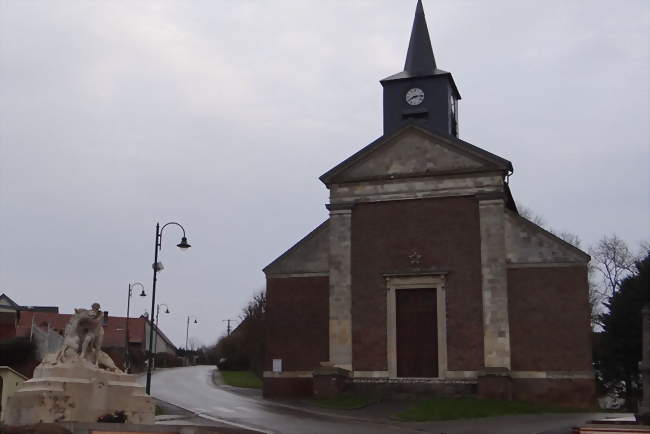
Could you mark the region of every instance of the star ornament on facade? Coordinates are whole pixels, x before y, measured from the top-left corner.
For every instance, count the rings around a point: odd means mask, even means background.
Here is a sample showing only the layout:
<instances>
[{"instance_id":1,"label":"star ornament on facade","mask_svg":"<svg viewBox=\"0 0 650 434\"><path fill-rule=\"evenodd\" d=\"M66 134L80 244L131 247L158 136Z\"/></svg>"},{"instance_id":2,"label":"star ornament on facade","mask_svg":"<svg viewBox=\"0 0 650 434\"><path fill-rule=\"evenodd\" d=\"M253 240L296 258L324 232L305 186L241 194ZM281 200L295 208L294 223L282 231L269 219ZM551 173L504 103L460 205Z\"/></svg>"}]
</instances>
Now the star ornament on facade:
<instances>
[{"instance_id":1,"label":"star ornament on facade","mask_svg":"<svg viewBox=\"0 0 650 434\"><path fill-rule=\"evenodd\" d=\"M413 251L413 253L412 254L408 256L409 260L412 265L418 265L421 263L422 255L417 252L418 251Z\"/></svg>"}]
</instances>

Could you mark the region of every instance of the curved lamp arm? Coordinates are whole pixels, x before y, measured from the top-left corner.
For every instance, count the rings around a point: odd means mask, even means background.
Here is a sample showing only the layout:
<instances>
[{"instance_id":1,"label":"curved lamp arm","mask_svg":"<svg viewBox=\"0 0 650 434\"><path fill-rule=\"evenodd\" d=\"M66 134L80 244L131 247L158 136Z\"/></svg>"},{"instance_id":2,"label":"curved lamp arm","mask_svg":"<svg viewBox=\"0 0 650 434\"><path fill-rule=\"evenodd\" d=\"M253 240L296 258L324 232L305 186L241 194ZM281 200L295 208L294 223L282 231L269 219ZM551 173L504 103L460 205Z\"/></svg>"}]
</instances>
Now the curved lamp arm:
<instances>
[{"instance_id":1,"label":"curved lamp arm","mask_svg":"<svg viewBox=\"0 0 650 434\"><path fill-rule=\"evenodd\" d=\"M182 237L181 241L177 246L182 249L186 249L190 247L191 247L191 245L187 243L186 232L183 226L180 224L176 222L169 222L167 223L161 227L159 234L158 245L158 249L161 250L162 246L162 235L165 228L169 225L175 225L181 228L182 232Z\"/></svg>"},{"instance_id":2,"label":"curved lamp arm","mask_svg":"<svg viewBox=\"0 0 650 434\"><path fill-rule=\"evenodd\" d=\"M132 282L134 283L129 283L129 297L131 296L133 288L134 288L137 286L141 287L142 291L141 297L142 296L143 296L145 289L144 285L140 282Z\"/></svg>"}]
</instances>

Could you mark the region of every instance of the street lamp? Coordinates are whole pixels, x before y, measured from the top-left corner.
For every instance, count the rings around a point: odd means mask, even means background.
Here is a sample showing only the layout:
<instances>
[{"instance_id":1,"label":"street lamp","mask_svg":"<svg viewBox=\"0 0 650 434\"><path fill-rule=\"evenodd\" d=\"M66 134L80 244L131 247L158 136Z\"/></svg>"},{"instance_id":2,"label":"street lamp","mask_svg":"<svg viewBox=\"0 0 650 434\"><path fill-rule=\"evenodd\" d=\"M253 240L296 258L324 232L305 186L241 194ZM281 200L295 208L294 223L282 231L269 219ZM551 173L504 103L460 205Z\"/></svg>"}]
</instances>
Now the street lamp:
<instances>
[{"instance_id":1,"label":"street lamp","mask_svg":"<svg viewBox=\"0 0 650 434\"><path fill-rule=\"evenodd\" d=\"M181 249L185 250L192 246L190 246L187 241L185 229L178 223L174 222L170 222L160 227L159 223L156 224L154 262L152 266L153 270L152 298L151 311L153 316L155 305L156 288L157 276L157 272L163 269L162 264L158 262L158 253L162 246L162 234L164 229L169 225L175 225L181 228L183 234L180 243L176 245ZM153 327L150 323L149 348L147 370L146 393L150 395L153 352Z\"/></svg>"},{"instance_id":2,"label":"street lamp","mask_svg":"<svg viewBox=\"0 0 650 434\"><path fill-rule=\"evenodd\" d=\"M193 324L197 324L198 322L197 317L193 315L188 315L187 319L186 334L185 352L187 360L189 366L188 347L189 330L190 318L194 318Z\"/></svg>"},{"instance_id":3,"label":"street lamp","mask_svg":"<svg viewBox=\"0 0 650 434\"><path fill-rule=\"evenodd\" d=\"M168 305L164 303L157 305L156 312L155 322L156 336L154 342L154 360L153 358L154 364L153 368L155 371L155 357L157 353L157 343L159 336L159 319L160 307L164 305L165 309L164 313L169 314L170 312Z\"/></svg>"},{"instance_id":4,"label":"street lamp","mask_svg":"<svg viewBox=\"0 0 650 434\"><path fill-rule=\"evenodd\" d=\"M140 297L145 297L146 295L143 283L137 282L128 284L127 312L126 315L125 338L125 350L124 359L125 369L128 371L130 367L129 342L129 324L130 306L130 302L132 295L132 290L138 285L141 289Z\"/></svg>"}]
</instances>

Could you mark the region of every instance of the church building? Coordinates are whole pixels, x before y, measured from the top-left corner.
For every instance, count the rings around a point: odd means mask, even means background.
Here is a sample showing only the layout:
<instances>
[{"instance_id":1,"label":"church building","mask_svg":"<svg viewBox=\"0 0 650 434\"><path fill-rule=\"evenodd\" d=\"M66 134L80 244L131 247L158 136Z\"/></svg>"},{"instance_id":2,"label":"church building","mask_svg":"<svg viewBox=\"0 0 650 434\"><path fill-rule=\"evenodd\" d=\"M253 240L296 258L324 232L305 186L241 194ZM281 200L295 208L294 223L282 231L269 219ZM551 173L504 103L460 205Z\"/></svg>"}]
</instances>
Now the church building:
<instances>
[{"instance_id":1,"label":"church building","mask_svg":"<svg viewBox=\"0 0 650 434\"><path fill-rule=\"evenodd\" d=\"M267 329L264 396L329 396L346 391L408 391L457 396L477 396L589 406L595 403L595 383L592 365L587 272L589 255L519 215L509 185L514 166L510 161L459 138L458 106L461 96L451 73L439 69L434 58L422 4L418 1L404 70L383 80L383 135L319 177L329 191L329 218L263 269L267 280Z\"/></svg>"}]
</instances>

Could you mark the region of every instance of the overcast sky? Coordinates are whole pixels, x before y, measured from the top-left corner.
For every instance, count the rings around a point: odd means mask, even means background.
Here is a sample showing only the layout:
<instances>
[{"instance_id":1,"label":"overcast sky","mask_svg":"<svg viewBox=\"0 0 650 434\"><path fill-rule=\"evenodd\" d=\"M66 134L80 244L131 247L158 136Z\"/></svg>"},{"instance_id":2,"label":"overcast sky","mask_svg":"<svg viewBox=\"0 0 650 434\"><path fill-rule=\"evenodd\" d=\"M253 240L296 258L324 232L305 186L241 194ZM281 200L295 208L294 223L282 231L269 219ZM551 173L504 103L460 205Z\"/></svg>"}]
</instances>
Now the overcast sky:
<instances>
[{"instance_id":1,"label":"overcast sky","mask_svg":"<svg viewBox=\"0 0 650 434\"><path fill-rule=\"evenodd\" d=\"M391 0L127 1L34 1L0 0L0 289L22 305L58 305L63 313L98 301L113 315L125 315L128 282L141 281L150 293L156 222L178 221L185 226L192 248L185 253L176 248L181 233L173 226L165 230L160 258L166 269L159 274L157 301L168 304L172 314L161 316L161 327L176 344L184 345L187 314L199 317L189 334L205 344L213 343L225 329L224 318L237 318L250 296L265 285L261 269L326 218L327 191L317 177L382 134L382 95L379 80L403 69L416 1ZM552 228L577 234L586 248L604 234L616 233L636 249L641 240L649 240L649 38L650 4L647 0L423 1L438 67L452 72L463 98L460 104L460 137L514 162L515 171L510 183L516 201L541 214ZM134 297L132 314L142 314L152 300Z\"/></svg>"}]
</instances>

